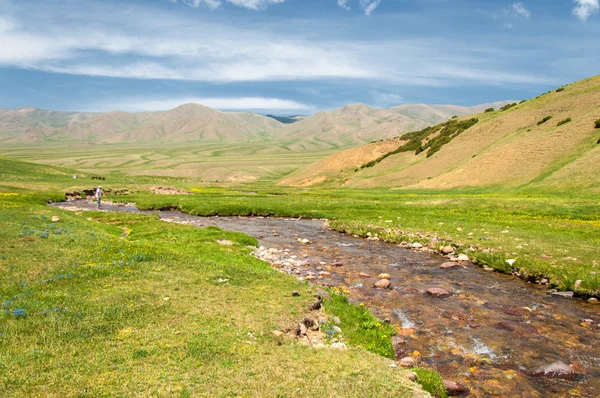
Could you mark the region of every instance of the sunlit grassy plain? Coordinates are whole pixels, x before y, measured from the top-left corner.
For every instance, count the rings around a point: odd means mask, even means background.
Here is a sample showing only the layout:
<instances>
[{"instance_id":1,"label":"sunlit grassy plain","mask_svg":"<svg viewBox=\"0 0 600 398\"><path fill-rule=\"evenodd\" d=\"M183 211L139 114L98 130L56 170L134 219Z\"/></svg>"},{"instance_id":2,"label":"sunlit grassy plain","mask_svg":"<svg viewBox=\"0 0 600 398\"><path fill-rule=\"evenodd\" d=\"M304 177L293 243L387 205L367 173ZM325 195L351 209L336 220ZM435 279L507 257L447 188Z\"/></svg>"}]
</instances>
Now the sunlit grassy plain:
<instances>
[{"instance_id":1,"label":"sunlit grassy plain","mask_svg":"<svg viewBox=\"0 0 600 398\"><path fill-rule=\"evenodd\" d=\"M0 303L0 396L240 396L413 396L421 394L405 377L402 370L389 368L389 359L368 351L391 355L390 328L360 309L338 300L324 303L326 311L339 316L348 328L346 340L351 346L350 350L313 349L286 338L280 342L271 332L293 326L307 315L316 289L272 269L269 265L250 256L255 240L251 237L214 228L203 229L161 222L154 216L92 212L78 214L47 207L46 200L63 200L65 190L90 185L91 181L73 180L69 171L0 159ZM220 246L217 239L235 241L235 246ZM109 176L106 186L127 184L127 180L114 184ZM291 297L292 290L300 291L301 297ZM52 215L60 216L60 222L51 222Z\"/></svg>"},{"instance_id":2,"label":"sunlit grassy plain","mask_svg":"<svg viewBox=\"0 0 600 398\"><path fill-rule=\"evenodd\" d=\"M133 194L106 199L133 202L143 209L177 208L196 215L259 215L328 218L333 229L365 236L374 234L393 242L429 242L430 236L459 245L460 249L477 248L468 255L502 272L518 272L533 279L547 278L553 286L585 296L600 296L600 205L593 193L491 188L443 191L407 191L381 188L365 190L278 187L275 183L290 171L322 155L297 154L289 165L282 154L269 158L259 148L240 148L238 153L215 154L213 159L186 149L148 149L150 157L142 163L128 162L137 156L132 148L84 149L11 150L13 156L76 168L81 178L71 179L73 170L27 164L0 158L0 257L2 302L8 301L0 320L0 368L1 386L8 395L35 396L70 395L241 396L405 396L413 393L400 372L389 368L385 359L366 351L390 355L389 341L371 333L370 322L360 321L366 329L350 330L364 315L330 304L330 310L346 315L347 341L355 347L348 351L315 350L287 341L279 347L270 330L288 327L304 317L314 290L248 256L254 239L214 229L205 230L162 223L149 216L68 213L45 206L46 199L62 200L65 192L94 187L91 175L105 175L104 188L129 188ZM206 170L223 161L223 169L264 170L257 181L215 182L226 174L210 176L190 167L186 162L202 163ZM147 191L154 184L188 188L194 195L158 196ZM169 152L173 161L186 150L187 156L180 166L165 166L152 157ZM214 242L222 237L239 243L232 247L221 247ZM61 223L50 223L51 215L60 215ZM291 290L301 291L300 300L291 297ZM179 174L179 169L192 170L189 174ZM505 261L515 259L512 269Z\"/></svg>"}]
</instances>

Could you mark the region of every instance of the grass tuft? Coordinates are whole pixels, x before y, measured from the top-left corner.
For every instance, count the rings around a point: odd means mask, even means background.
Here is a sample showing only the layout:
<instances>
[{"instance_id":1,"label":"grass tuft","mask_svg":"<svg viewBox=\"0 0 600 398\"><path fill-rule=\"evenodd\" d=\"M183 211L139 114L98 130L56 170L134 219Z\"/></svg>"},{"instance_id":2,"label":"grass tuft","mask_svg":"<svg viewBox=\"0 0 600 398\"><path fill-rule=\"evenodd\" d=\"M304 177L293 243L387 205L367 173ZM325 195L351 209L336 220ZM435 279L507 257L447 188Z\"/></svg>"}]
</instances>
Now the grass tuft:
<instances>
[{"instance_id":1,"label":"grass tuft","mask_svg":"<svg viewBox=\"0 0 600 398\"><path fill-rule=\"evenodd\" d=\"M423 389L428 392L433 396L437 398L447 398L447 392L444 386L442 378L438 373L432 370L423 368L415 368L411 369L416 373L418 377L417 381L422 385Z\"/></svg>"}]
</instances>

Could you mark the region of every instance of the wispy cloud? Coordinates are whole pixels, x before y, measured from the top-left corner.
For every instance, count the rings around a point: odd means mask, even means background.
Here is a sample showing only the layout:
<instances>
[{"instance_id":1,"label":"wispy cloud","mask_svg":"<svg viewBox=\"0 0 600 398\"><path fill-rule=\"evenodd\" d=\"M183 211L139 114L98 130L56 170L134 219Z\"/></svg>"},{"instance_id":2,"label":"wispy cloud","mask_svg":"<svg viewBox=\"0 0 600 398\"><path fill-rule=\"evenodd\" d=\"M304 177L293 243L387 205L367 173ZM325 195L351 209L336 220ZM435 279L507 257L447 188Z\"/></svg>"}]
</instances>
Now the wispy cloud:
<instances>
[{"instance_id":1,"label":"wispy cloud","mask_svg":"<svg viewBox=\"0 0 600 398\"><path fill-rule=\"evenodd\" d=\"M267 8L268 5L283 3L286 0L224 0L228 3L241 7L253 10L261 10ZM198 8L202 5L206 6L211 9L215 9L221 6L223 0L179 0L183 3L193 8ZM174 3L177 3L177 0L168 0Z\"/></svg>"},{"instance_id":2,"label":"wispy cloud","mask_svg":"<svg viewBox=\"0 0 600 398\"><path fill-rule=\"evenodd\" d=\"M365 15L370 16L373 11L378 7L381 2L381 0L360 0L360 5L363 10L364 10L365 14Z\"/></svg>"},{"instance_id":3,"label":"wispy cloud","mask_svg":"<svg viewBox=\"0 0 600 398\"><path fill-rule=\"evenodd\" d=\"M596 13L600 10L600 0L574 0L576 4L573 10L573 14L581 20L586 21L592 15Z\"/></svg>"},{"instance_id":4,"label":"wispy cloud","mask_svg":"<svg viewBox=\"0 0 600 398\"><path fill-rule=\"evenodd\" d=\"M459 45L455 40L406 38L398 39L336 38L323 34L320 40L307 39L300 29L293 29L293 20L260 26L218 22L179 15L162 15L157 21L156 10L149 8L124 8L116 15L112 7L100 5L93 9L78 9L65 19L61 10L41 6L34 15L27 7L18 8L12 19L5 17L0 20L0 65L24 68L64 74L141 79L161 79L221 83L235 82L349 80L413 86L497 85L509 83L528 84L549 83L550 79L538 74L532 75L515 70L512 58L500 56L500 44L492 53L481 54L476 39L465 40ZM364 2L375 6L380 2Z\"/></svg>"},{"instance_id":5,"label":"wispy cloud","mask_svg":"<svg viewBox=\"0 0 600 398\"><path fill-rule=\"evenodd\" d=\"M348 1L350 0L337 0L337 4L342 8L349 11L350 10L350 6L348 5Z\"/></svg>"},{"instance_id":6,"label":"wispy cloud","mask_svg":"<svg viewBox=\"0 0 600 398\"><path fill-rule=\"evenodd\" d=\"M310 111L314 109L312 106L291 100L275 98L253 97L226 97L222 98L218 97L214 98L192 97L178 97L176 98L161 98L157 99L139 98L111 99L109 102L92 104L88 111L92 111L105 112L117 110L129 112L154 111L161 111L173 109L183 104L200 104L214 109L226 111L261 111L265 110L274 111Z\"/></svg>"},{"instance_id":7,"label":"wispy cloud","mask_svg":"<svg viewBox=\"0 0 600 398\"><path fill-rule=\"evenodd\" d=\"M523 16L521 17L529 18L531 17L531 13L522 2L518 2L520 3L515 3L512 5L512 9L514 13L518 16Z\"/></svg>"}]
</instances>

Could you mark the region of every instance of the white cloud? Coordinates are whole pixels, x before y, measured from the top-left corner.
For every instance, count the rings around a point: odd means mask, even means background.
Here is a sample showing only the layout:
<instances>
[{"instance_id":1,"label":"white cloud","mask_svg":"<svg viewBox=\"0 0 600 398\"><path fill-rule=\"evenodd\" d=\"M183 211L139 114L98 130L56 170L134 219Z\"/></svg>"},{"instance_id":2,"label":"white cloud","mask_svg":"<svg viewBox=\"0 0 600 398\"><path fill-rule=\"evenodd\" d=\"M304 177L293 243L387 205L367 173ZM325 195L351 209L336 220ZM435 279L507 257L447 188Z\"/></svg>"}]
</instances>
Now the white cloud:
<instances>
[{"instance_id":1,"label":"white cloud","mask_svg":"<svg viewBox=\"0 0 600 398\"><path fill-rule=\"evenodd\" d=\"M458 44L456 40L435 38L421 39L410 37L399 39L331 37L326 31L318 31L320 39L307 38L302 22L290 20L260 24L224 23L208 19L199 20L197 15L166 14L157 19L156 10L134 6L124 7L115 15L113 6L94 2L95 8L77 8L65 19L63 12L42 3L34 14L28 5L17 6L12 19L2 18L0 36L0 65L67 74L142 79L160 79L224 83L233 82L343 80L362 80L366 82L384 82L391 85L436 86L515 83L528 84L551 83L545 76L519 73L514 67L514 58L509 50L501 54L502 46L495 47L493 52L480 52L488 47L473 37ZM528 59L523 55L522 63L527 64Z\"/></svg>"},{"instance_id":2,"label":"white cloud","mask_svg":"<svg viewBox=\"0 0 600 398\"><path fill-rule=\"evenodd\" d=\"M577 16L580 20L585 21L593 14L598 12L600 9L600 0L574 0L576 4L573 10L573 15Z\"/></svg>"},{"instance_id":3,"label":"white cloud","mask_svg":"<svg viewBox=\"0 0 600 398\"><path fill-rule=\"evenodd\" d=\"M275 98L253 97L210 98L194 97L182 97L180 98L152 99L142 98L130 98L115 101L111 99L110 103L98 103L92 106L90 111L106 112L117 110L129 112L154 111L161 111L173 109L183 104L200 104L214 109L226 111L236 110L241 111L300 111L313 110L313 107L305 104L290 100Z\"/></svg>"},{"instance_id":4,"label":"white cloud","mask_svg":"<svg viewBox=\"0 0 600 398\"><path fill-rule=\"evenodd\" d=\"M264 9L269 5L282 3L286 0L224 0L236 6L245 8L253 10L260 10ZM181 2L193 8L197 8L201 5L204 5L211 9L216 9L221 6L223 0L181 0ZM177 3L177 0L168 0L172 2Z\"/></svg>"},{"instance_id":5,"label":"white cloud","mask_svg":"<svg viewBox=\"0 0 600 398\"><path fill-rule=\"evenodd\" d=\"M350 10L350 6L348 5L348 1L350 0L337 0L337 4L342 8L349 11Z\"/></svg>"},{"instance_id":6,"label":"white cloud","mask_svg":"<svg viewBox=\"0 0 600 398\"><path fill-rule=\"evenodd\" d=\"M512 5L512 9L515 14L526 18L530 18L531 14L531 12L527 9L523 3L519 2L520 3L515 3Z\"/></svg>"},{"instance_id":7,"label":"white cloud","mask_svg":"<svg viewBox=\"0 0 600 398\"><path fill-rule=\"evenodd\" d=\"M364 10L365 14L365 15L370 16L373 11L378 7L381 1L382 0L360 0L360 5L363 10Z\"/></svg>"}]
</instances>

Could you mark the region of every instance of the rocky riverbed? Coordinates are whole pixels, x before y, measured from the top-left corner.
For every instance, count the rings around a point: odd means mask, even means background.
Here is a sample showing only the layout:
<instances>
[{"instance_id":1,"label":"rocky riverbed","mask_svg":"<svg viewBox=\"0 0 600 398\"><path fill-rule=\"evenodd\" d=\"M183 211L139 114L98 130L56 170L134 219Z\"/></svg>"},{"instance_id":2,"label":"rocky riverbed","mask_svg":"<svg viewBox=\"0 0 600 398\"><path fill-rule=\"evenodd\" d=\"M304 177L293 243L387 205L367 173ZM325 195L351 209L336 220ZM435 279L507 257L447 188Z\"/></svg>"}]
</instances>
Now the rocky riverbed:
<instances>
[{"instance_id":1,"label":"rocky riverbed","mask_svg":"<svg viewBox=\"0 0 600 398\"><path fill-rule=\"evenodd\" d=\"M393 324L398 332L394 344L400 364L412 363L433 367L448 380L448 387L460 393L463 386L471 396L561 397L566 396L600 397L600 306L573 298L549 295L545 287L526 283L513 277L486 271L449 252L446 257L424 252L418 245L403 247L374 240L356 238L329 230L324 221L262 218L220 217L203 218L171 211L157 212L163 220L202 227L213 226L246 233L257 238L261 246L254 255L301 280L324 286L345 288L352 302L366 305L378 317ZM74 210L92 209L93 205L86 201L75 201L54 205L62 208ZM105 204L105 210L138 212L134 206Z\"/></svg>"}]
</instances>

